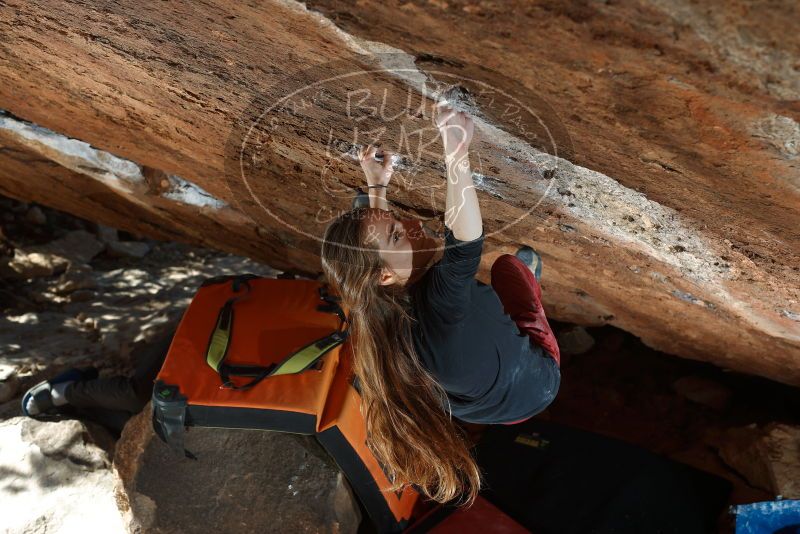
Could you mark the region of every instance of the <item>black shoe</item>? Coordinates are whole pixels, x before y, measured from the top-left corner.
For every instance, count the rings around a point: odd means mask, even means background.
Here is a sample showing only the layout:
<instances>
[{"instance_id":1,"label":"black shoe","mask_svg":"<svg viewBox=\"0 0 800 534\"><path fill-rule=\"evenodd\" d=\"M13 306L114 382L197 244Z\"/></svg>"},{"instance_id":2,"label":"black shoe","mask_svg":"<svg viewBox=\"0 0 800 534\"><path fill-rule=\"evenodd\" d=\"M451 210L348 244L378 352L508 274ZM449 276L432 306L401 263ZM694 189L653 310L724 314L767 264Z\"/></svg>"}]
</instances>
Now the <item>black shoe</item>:
<instances>
[{"instance_id":1,"label":"black shoe","mask_svg":"<svg viewBox=\"0 0 800 534\"><path fill-rule=\"evenodd\" d=\"M41 420L58 420L59 416L72 414L75 408L67 404L56 406L53 403L51 395L51 389L53 385L65 382L72 382L95 379L99 376L98 370L93 366L85 368L71 368L63 372L52 379L43 381L30 388L23 396L21 400L21 405L22 413L26 416ZM38 414L30 414L26 408L30 399L33 399L39 410Z\"/></svg>"},{"instance_id":2,"label":"black shoe","mask_svg":"<svg viewBox=\"0 0 800 534\"><path fill-rule=\"evenodd\" d=\"M542 261L541 257L534 249L526 245L524 245L519 248L515 254L519 259L523 261L533 273L538 283L540 281L542 268Z\"/></svg>"}]
</instances>

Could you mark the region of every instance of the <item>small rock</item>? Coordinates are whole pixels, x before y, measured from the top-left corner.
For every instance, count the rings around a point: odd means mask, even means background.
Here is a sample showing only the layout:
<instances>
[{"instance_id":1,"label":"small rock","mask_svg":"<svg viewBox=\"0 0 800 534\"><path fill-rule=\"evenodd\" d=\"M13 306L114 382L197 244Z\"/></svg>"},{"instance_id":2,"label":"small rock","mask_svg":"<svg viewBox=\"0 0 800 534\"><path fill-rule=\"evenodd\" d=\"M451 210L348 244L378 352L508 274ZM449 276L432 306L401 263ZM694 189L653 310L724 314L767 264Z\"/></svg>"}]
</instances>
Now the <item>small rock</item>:
<instances>
[{"instance_id":1,"label":"small rock","mask_svg":"<svg viewBox=\"0 0 800 534\"><path fill-rule=\"evenodd\" d=\"M37 206L33 206L28 209L25 215L24 220L29 223L37 225L43 225L47 223L47 218L43 211Z\"/></svg>"},{"instance_id":2,"label":"small rock","mask_svg":"<svg viewBox=\"0 0 800 534\"><path fill-rule=\"evenodd\" d=\"M4 403L12 399L16 395L18 388L18 380L16 375L12 374L6 379L0 382L0 404Z\"/></svg>"},{"instance_id":3,"label":"small rock","mask_svg":"<svg viewBox=\"0 0 800 534\"><path fill-rule=\"evenodd\" d=\"M587 332L585 328L578 326L572 326L560 331L557 336L558 346L562 354L573 355L582 354L589 351L595 344L594 338Z\"/></svg>"},{"instance_id":4,"label":"small rock","mask_svg":"<svg viewBox=\"0 0 800 534\"><path fill-rule=\"evenodd\" d=\"M59 256L68 260L72 263L83 264L88 263L105 248L105 245L96 239L94 235L84 230L75 230L66 233L64 236L43 246L31 250L37 252Z\"/></svg>"},{"instance_id":5,"label":"small rock","mask_svg":"<svg viewBox=\"0 0 800 534\"><path fill-rule=\"evenodd\" d=\"M119 354L124 342L123 338L124 334L117 331L107 331L102 333L102 336L100 341L104 352L110 354Z\"/></svg>"},{"instance_id":6,"label":"small rock","mask_svg":"<svg viewBox=\"0 0 800 534\"><path fill-rule=\"evenodd\" d=\"M12 376L16 375L16 367L12 365L4 364L0 364L0 381L4 381L9 380Z\"/></svg>"},{"instance_id":7,"label":"small rock","mask_svg":"<svg viewBox=\"0 0 800 534\"><path fill-rule=\"evenodd\" d=\"M105 225L99 224L97 226L96 233L98 238L101 242L106 244L113 243L118 241L118 233L117 229Z\"/></svg>"},{"instance_id":8,"label":"small rock","mask_svg":"<svg viewBox=\"0 0 800 534\"><path fill-rule=\"evenodd\" d=\"M66 300L62 297L52 292L45 290L30 290L27 295L30 300L39 304L46 304L61 303Z\"/></svg>"},{"instance_id":9,"label":"small rock","mask_svg":"<svg viewBox=\"0 0 800 534\"><path fill-rule=\"evenodd\" d=\"M726 387L712 380L696 376L686 376L675 381L672 385L673 390L680 395L693 402L710 407L718 411L723 411L727 406L732 396L732 392Z\"/></svg>"},{"instance_id":10,"label":"small rock","mask_svg":"<svg viewBox=\"0 0 800 534\"><path fill-rule=\"evenodd\" d=\"M97 282L92 274L92 270L90 266L86 264L80 265L71 265L59 280L55 288L55 292L61 295L66 295L78 290L93 289L97 288Z\"/></svg>"},{"instance_id":11,"label":"small rock","mask_svg":"<svg viewBox=\"0 0 800 534\"><path fill-rule=\"evenodd\" d=\"M67 268L69 261L62 256L50 253L42 252L26 252L19 248L14 251L14 257L7 266L21 278L25 279L29 278L46 277L62 272Z\"/></svg>"},{"instance_id":12,"label":"small rock","mask_svg":"<svg viewBox=\"0 0 800 534\"><path fill-rule=\"evenodd\" d=\"M139 259L148 254L151 248L148 243L135 241L119 241L107 243L107 253L113 257L125 257Z\"/></svg>"}]
</instances>

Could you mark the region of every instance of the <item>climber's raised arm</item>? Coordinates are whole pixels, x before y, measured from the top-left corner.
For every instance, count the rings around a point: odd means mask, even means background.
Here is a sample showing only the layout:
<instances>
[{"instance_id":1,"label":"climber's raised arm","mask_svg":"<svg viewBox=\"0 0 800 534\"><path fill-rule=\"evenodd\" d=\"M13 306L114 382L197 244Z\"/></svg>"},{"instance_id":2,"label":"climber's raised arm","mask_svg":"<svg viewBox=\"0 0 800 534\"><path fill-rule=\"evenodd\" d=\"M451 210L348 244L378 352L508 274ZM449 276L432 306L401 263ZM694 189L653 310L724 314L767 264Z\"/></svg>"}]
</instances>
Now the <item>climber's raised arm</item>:
<instances>
[{"instance_id":1,"label":"climber's raised arm","mask_svg":"<svg viewBox=\"0 0 800 534\"><path fill-rule=\"evenodd\" d=\"M476 191L473 181L469 159L469 149L474 127L472 119L462 111L457 111L445 104L439 106L436 121L443 141L448 180L445 217L445 225L451 229L454 237L462 241L473 241L483 234L482 218Z\"/></svg>"}]
</instances>

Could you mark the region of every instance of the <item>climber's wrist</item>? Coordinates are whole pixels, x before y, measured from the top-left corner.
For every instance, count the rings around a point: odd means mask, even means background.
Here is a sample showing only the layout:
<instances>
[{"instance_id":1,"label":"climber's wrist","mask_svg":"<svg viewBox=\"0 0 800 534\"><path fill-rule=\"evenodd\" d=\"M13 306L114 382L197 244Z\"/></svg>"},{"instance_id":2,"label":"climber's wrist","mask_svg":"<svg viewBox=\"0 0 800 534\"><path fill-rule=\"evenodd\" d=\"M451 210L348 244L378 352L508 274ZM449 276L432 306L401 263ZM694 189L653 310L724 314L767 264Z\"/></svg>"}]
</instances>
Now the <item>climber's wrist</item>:
<instances>
[{"instance_id":1,"label":"climber's wrist","mask_svg":"<svg viewBox=\"0 0 800 534\"><path fill-rule=\"evenodd\" d=\"M367 185L367 190L370 206L372 208L378 208L388 210L388 205L386 199L386 194L387 186L378 184Z\"/></svg>"},{"instance_id":2,"label":"climber's wrist","mask_svg":"<svg viewBox=\"0 0 800 534\"><path fill-rule=\"evenodd\" d=\"M464 160L469 161L468 147L462 147L449 151L445 151L445 162L448 167L453 164L457 163Z\"/></svg>"}]
</instances>

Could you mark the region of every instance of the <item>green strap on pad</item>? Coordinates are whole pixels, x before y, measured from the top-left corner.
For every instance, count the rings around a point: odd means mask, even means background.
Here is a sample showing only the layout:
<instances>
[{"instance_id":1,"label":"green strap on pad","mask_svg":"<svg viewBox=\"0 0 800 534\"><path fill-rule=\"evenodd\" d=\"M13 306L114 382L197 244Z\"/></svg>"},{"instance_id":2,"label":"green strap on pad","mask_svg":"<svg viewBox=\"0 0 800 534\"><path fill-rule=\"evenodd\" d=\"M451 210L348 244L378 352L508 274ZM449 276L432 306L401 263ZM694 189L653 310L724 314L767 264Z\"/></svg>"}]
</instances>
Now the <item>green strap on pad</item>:
<instances>
[{"instance_id":1,"label":"green strap on pad","mask_svg":"<svg viewBox=\"0 0 800 534\"><path fill-rule=\"evenodd\" d=\"M335 332L300 349L291 355L274 369L268 376L298 373L310 367L320 358L330 350L344 341L344 338L340 332Z\"/></svg>"},{"instance_id":2,"label":"green strap on pad","mask_svg":"<svg viewBox=\"0 0 800 534\"><path fill-rule=\"evenodd\" d=\"M243 295L229 299L220 311L206 351L206 362L213 369L219 373L224 387L241 390L250 388L269 376L299 373L309 368L325 354L343 342L348 336L348 329L341 329L348 321L346 316L338 303L338 297L329 296L324 285L319 288L320 298L326 302L317 307L318 311L337 314L341 320L340 329L301 348L288 356L279 364L266 367L249 366L246 375L239 370L243 367L225 364L232 338L234 313L233 304L248 293L250 289L247 279L233 279L232 286L234 293L240 292L242 285L247 292ZM241 386L234 385L230 380L230 375L255 376L253 380Z\"/></svg>"},{"instance_id":3,"label":"green strap on pad","mask_svg":"<svg viewBox=\"0 0 800 534\"><path fill-rule=\"evenodd\" d=\"M221 310L209 342L206 355L206 360L209 366L218 371L220 366L225 358L231 341L231 332L230 327L233 322L233 307L226 304Z\"/></svg>"}]
</instances>

